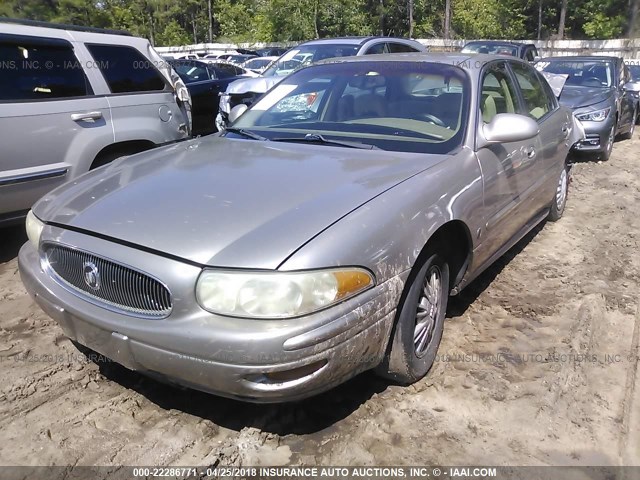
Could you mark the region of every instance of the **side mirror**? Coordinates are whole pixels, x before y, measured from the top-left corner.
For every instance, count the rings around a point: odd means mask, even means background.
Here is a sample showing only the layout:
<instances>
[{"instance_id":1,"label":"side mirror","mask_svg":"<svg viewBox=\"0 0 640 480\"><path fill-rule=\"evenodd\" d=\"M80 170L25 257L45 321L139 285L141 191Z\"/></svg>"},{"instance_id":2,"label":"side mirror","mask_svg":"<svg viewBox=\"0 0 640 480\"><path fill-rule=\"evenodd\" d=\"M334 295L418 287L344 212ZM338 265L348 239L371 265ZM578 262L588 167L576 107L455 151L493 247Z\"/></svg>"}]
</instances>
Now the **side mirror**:
<instances>
[{"instance_id":1,"label":"side mirror","mask_svg":"<svg viewBox=\"0 0 640 480\"><path fill-rule=\"evenodd\" d=\"M229 124L233 124L248 108L248 106L244 104L239 104L232 108L229 114L228 120Z\"/></svg>"},{"instance_id":2,"label":"side mirror","mask_svg":"<svg viewBox=\"0 0 640 480\"><path fill-rule=\"evenodd\" d=\"M539 132L539 127L536 121L526 115L506 113L504 114L498 114L487 124L483 124L482 131L485 141L483 146L498 143L506 143L522 141L535 137Z\"/></svg>"}]
</instances>

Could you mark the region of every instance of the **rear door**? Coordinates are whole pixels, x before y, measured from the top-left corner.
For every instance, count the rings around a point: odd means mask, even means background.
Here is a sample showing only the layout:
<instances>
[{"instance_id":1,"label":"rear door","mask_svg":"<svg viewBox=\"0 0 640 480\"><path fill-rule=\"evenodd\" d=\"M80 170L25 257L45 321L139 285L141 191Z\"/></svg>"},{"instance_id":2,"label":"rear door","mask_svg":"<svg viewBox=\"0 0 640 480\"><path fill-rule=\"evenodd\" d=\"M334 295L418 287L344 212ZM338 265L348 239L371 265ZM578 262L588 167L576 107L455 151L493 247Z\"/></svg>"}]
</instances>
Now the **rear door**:
<instances>
[{"instance_id":1,"label":"rear door","mask_svg":"<svg viewBox=\"0 0 640 480\"><path fill-rule=\"evenodd\" d=\"M621 108L619 125L620 127L624 126L622 130L626 132L635 121L634 113L636 105L636 100L635 96L632 92L625 89L624 86L626 83L631 81L631 76L627 67L621 59L618 64L618 73L617 86L621 100L620 104Z\"/></svg>"},{"instance_id":2,"label":"rear door","mask_svg":"<svg viewBox=\"0 0 640 480\"><path fill-rule=\"evenodd\" d=\"M29 209L36 200L53 188L89 168L79 161L87 157L93 159L99 150L113 141L113 129L109 106L106 98L94 95L94 89L75 51L78 46L62 38L49 38L7 34L0 34L0 60L2 68L0 81L0 221L17 212Z\"/></svg>"},{"instance_id":3,"label":"rear door","mask_svg":"<svg viewBox=\"0 0 640 480\"><path fill-rule=\"evenodd\" d=\"M112 112L115 142L138 140L146 140L158 144L174 141L183 137L186 130L184 119L176 102L173 89L156 67L155 61L149 59L133 46L91 43L87 43L86 46L105 82L110 93L107 97Z\"/></svg>"},{"instance_id":4,"label":"rear door","mask_svg":"<svg viewBox=\"0 0 640 480\"><path fill-rule=\"evenodd\" d=\"M525 216L531 217L549 205L561 170L564 167L569 148L565 143L569 137L572 126L572 120L568 115L567 111L559 109L558 104L546 81L533 67L524 63L511 61L509 64L515 78L521 94L520 113L528 116L536 121L540 129L539 135L527 142L522 168L526 172L526 176L523 180L521 194L523 202L522 208Z\"/></svg>"}]
</instances>

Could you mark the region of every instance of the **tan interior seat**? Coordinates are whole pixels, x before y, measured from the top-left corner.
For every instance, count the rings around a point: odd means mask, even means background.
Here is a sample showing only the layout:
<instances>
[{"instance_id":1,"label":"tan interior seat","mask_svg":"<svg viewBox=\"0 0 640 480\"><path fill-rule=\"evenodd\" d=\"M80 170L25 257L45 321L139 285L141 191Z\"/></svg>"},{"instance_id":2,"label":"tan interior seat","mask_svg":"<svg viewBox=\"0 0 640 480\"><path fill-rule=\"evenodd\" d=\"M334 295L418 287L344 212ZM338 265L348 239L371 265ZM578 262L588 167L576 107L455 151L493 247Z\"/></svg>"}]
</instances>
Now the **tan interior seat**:
<instances>
[{"instance_id":1,"label":"tan interior seat","mask_svg":"<svg viewBox=\"0 0 640 480\"><path fill-rule=\"evenodd\" d=\"M482 97L483 97L482 105L481 109L483 121L488 124L497 114L497 110L495 101L492 95L483 93Z\"/></svg>"}]
</instances>

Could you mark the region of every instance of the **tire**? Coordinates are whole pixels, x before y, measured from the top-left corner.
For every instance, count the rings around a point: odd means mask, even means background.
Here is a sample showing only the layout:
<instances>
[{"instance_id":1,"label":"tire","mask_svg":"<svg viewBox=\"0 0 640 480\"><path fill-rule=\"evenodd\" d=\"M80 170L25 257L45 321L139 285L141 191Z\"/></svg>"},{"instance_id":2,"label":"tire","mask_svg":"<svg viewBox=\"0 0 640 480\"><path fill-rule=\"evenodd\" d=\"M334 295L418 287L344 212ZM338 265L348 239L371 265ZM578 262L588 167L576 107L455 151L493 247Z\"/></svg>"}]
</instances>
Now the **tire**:
<instances>
[{"instance_id":1,"label":"tire","mask_svg":"<svg viewBox=\"0 0 640 480\"><path fill-rule=\"evenodd\" d=\"M600 160L604 161L608 161L611 155L613 148L613 144L615 141L615 135L617 126L615 123L610 130L605 149L600 155Z\"/></svg>"},{"instance_id":2,"label":"tire","mask_svg":"<svg viewBox=\"0 0 640 480\"><path fill-rule=\"evenodd\" d=\"M570 181L570 167L566 165L559 176L548 216L548 220L554 222L559 220L563 215L566 205L568 194L568 188Z\"/></svg>"},{"instance_id":3,"label":"tire","mask_svg":"<svg viewBox=\"0 0 640 480\"><path fill-rule=\"evenodd\" d=\"M634 107L632 118L629 129L626 133L621 135L621 138L626 140L631 139L632 139L635 129L637 114L637 107Z\"/></svg>"},{"instance_id":4,"label":"tire","mask_svg":"<svg viewBox=\"0 0 640 480\"><path fill-rule=\"evenodd\" d=\"M410 276L396 313L396 321L387 355L382 363L376 370L378 374L395 382L406 385L416 382L425 376L432 366L442 337L449 293L449 268L443 258L432 252L415 273ZM418 331L418 325L422 325Z\"/></svg>"}]
</instances>

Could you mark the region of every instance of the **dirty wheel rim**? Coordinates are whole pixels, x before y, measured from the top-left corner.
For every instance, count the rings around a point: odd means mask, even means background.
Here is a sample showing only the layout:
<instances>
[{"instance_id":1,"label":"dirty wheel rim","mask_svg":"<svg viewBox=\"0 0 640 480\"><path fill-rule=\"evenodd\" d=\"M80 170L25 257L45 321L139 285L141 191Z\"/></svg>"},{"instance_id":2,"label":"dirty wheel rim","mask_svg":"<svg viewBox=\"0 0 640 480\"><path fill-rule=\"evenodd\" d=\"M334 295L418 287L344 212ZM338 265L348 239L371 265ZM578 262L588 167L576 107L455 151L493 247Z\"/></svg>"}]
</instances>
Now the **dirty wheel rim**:
<instances>
[{"instance_id":1,"label":"dirty wheel rim","mask_svg":"<svg viewBox=\"0 0 640 480\"><path fill-rule=\"evenodd\" d=\"M613 145L615 138L615 125L611 128L607 141L606 150L607 152L611 152L613 147Z\"/></svg>"},{"instance_id":2,"label":"dirty wheel rim","mask_svg":"<svg viewBox=\"0 0 640 480\"><path fill-rule=\"evenodd\" d=\"M416 323L414 333L414 345L415 353L418 358L423 357L431 343L442 304L442 275L439 267L434 265L429 268L424 279L421 292L418 303L416 318Z\"/></svg>"},{"instance_id":3,"label":"dirty wheel rim","mask_svg":"<svg viewBox=\"0 0 640 480\"><path fill-rule=\"evenodd\" d=\"M561 174L558 184L556 192L556 206L559 211L563 209L567 194L568 179L566 169L564 169Z\"/></svg>"}]
</instances>

